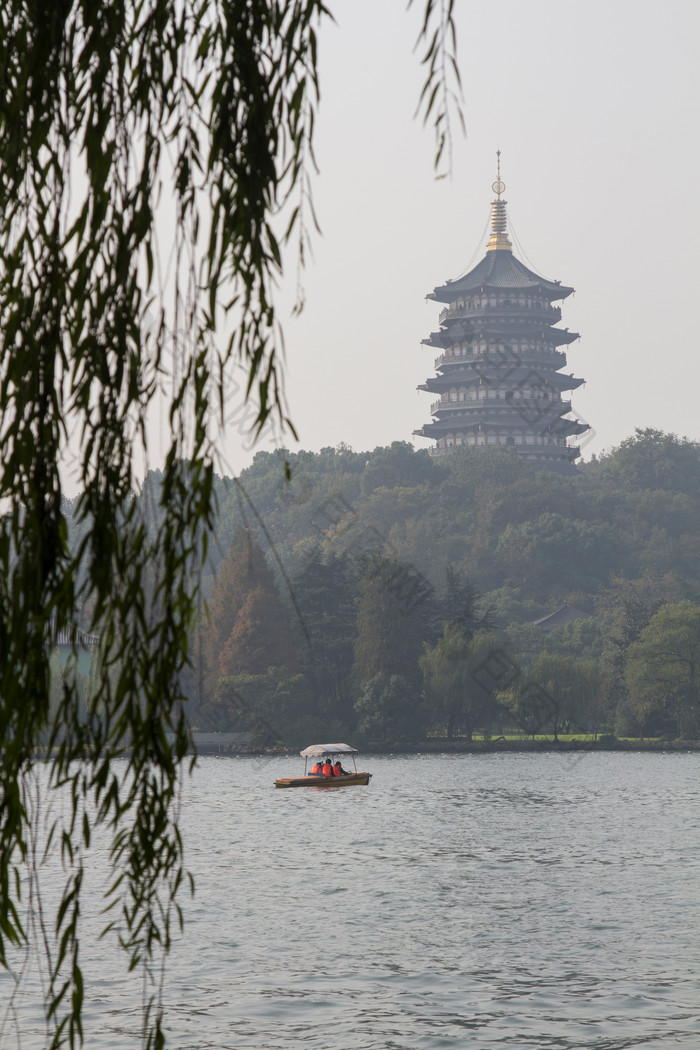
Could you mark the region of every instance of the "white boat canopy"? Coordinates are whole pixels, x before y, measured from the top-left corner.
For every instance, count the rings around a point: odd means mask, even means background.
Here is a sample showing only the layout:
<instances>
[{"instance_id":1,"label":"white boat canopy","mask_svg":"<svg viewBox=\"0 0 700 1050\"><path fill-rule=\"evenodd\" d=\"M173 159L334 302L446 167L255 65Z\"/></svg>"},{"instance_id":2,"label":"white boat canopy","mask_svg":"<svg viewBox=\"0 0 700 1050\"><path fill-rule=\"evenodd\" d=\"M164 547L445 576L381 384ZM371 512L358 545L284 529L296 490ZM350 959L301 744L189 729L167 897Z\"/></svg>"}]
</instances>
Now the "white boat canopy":
<instances>
[{"instance_id":1,"label":"white boat canopy","mask_svg":"<svg viewBox=\"0 0 700 1050\"><path fill-rule=\"evenodd\" d=\"M338 754L358 754L358 750L344 743L333 743L331 744L318 744L309 746L300 752L301 757L326 757Z\"/></svg>"}]
</instances>

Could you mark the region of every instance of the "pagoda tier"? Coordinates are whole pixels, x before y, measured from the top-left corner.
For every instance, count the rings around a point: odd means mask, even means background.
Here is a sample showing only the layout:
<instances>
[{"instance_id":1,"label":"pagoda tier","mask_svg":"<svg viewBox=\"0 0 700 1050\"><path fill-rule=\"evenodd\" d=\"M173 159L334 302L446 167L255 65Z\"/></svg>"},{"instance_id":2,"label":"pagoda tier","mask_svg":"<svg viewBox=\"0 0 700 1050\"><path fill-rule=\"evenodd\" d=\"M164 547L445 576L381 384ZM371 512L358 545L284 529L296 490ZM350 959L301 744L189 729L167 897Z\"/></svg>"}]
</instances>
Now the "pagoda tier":
<instances>
[{"instance_id":1,"label":"pagoda tier","mask_svg":"<svg viewBox=\"0 0 700 1050\"><path fill-rule=\"evenodd\" d=\"M544 379L528 365L517 365L507 371L507 382L502 370L482 363L477 370L460 366L427 379L425 383L419 385L418 389L448 395L451 388L456 387L458 396L453 400L460 401L477 399L477 390L504 387L506 398L513 385L525 395L525 387L544 392L545 398L549 393L576 389L584 383L583 379L555 372ZM465 397L460 398L459 393L464 393ZM444 369L442 364L437 368ZM489 396L484 392L483 397Z\"/></svg>"},{"instance_id":2,"label":"pagoda tier","mask_svg":"<svg viewBox=\"0 0 700 1050\"><path fill-rule=\"evenodd\" d=\"M567 445L567 438L587 432L589 425L567 417L572 402L562 399L562 392L577 389L584 380L560 372L566 363L566 353L558 348L576 341L579 334L555 327L561 319L561 309L551 303L567 298L574 289L538 276L513 256L508 234L501 173L493 188L498 197L491 203L491 234L485 258L465 276L435 288L426 298L447 304L439 316L440 329L422 342L442 351L434 362L437 373L418 388L439 395L430 408L434 420L413 433L436 441L430 452L441 455L458 446L507 445L526 458L553 469L569 470L580 453L577 447Z\"/></svg>"},{"instance_id":3,"label":"pagoda tier","mask_svg":"<svg viewBox=\"0 0 700 1050\"><path fill-rule=\"evenodd\" d=\"M513 416L494 410L488 411L478 418L470 418L468 413L461 417L457 414L440 418L435 422L426 425L423 430L433 437L453 431L457 427L477 433L487 427L510 433L515 428L522 427L522 423L518 424ZM536 421L542 431L543 440L539 442L533 441L532 444L546 445L557 443L549 438L582 434L588 429L587 424L562 418L545 412L537 412L537 406L531 406L532 411L528 414L532 423ZM523 416L518 414L521 421Z\"/></svg>"},{"instance_id":4,"label":"pagoda tier","mask_svg":"<svg viewBox=\"0 0 700 1050\"><path fill-rule=\"evenodd\" d=\"M458 325L450 325L422 340L422 344L435 347L445 347L459 344L467 348L473 348L480 343L502 344L506 345L518 340L525 340L528 344L541 345L548 347L570 344L580 337L577 333L568 332L568 329L559 329L529 322L510 322L501 318L495 318L473 324L463 322Z\"/></svg>"}]
</instances>

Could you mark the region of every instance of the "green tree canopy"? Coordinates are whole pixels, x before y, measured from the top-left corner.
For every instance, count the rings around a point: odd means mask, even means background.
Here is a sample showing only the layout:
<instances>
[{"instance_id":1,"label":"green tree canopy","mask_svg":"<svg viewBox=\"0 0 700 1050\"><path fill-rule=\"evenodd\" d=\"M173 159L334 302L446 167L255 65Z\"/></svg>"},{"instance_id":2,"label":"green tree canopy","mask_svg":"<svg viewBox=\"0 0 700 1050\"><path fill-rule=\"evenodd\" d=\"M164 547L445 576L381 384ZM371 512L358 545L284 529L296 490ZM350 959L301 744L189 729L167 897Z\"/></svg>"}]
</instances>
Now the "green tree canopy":
<instances>
[{"instance_id":1,"label":"green tree canopy","mask_svg":"<svg viewBox=\"0 0 700 1050\"><path fill-rule=\"evenodd\" d=\"M528 679L545 692L552 700L548 714L542 725L543 730L551 730L555 738L563 723L572 723L576 728L595 731L600 720L602 708L601 696L602 688L601 676L595 661L580 659L560 653L544 652L538 655L529 670Z\"/></svg>"},{"instance_id":2,"label":"green tree canopy","mask_svg":"<svg viewBox=\"0 0 700 1050\"><path fill-rule=\"evenodd\" d=\"M603 474L612 478L619 484L631 489L666 490L687 493L696 498L700 489L700 444L651 428L641 429L636 427L634 436L627 439L599 461L599 469Z\"/></svg>"},{"instance_id":3,"label":"green tree canopy","mask_svg":"<svg viewBox=\"0 0 700 1050\"><path fill-rule=\"evenodd\" d=\"M305 676L282 667L269 666L264 673L255 674L243 673L220 678L216 688L214 707L220 715L219 728L250 735L252 746L262 748L281 745L299 747L307 744L319 727L318 712L314 704L314 699Z\"/></svg>"},{"instance_id":4,"label":"green tree canopy","mask_svg":"<svg viewBox=\"0 0 700 1050\"><path fill-rule=\"evenodd\" d=\"M357 634L354 646L353 679L357 690L364 682L381 674L389 676L398 675L410 681L419 681L418 659L429 631L432 610L430 596L418 594L418 601L414 602L415 586L415 575L412 567L393 559L376 556L368 560L360 582L360 592L357 609Z\"/></svg>"},{"instance_id":5,"label":"green tree canopy","mask_svg":"<svg viewBox=\"0 0 700 1050\"><path fill-rule=\"evenodd\" d=\"M684 737L694 739L700 738L700 604L688 600L677 603L663 605L654 615L628 650L625 671L625 677L631 703L631 710L641 735L663 722Z\"/></svg>"},{"instance_id":6,"label":"green tree canopy","mask_svg":"<svg viewBox=\"0 0 700 1050\"><path fill-rule=\"evenodd\" d=\"M427 712L416 683L408 681L402 676L380 673L364 683L362 692L355 704L358 733L367 741L391 745L411 743L421 739L425 731Z\"/></svg>"},{"instance_id":7,"label":"green tree canopy","mask_svg":"<svg viewBox=\"0 0 700 1050\"><path fill-rule=\"evenodd\" d=\"M618 540L606 524L570 518L557 513L545 513L535 519L518 524L508 524L498 540L498 554L509 571L509 583L514 586L524 587L531 596L538 597L552 591L561 575L560 567L565 564L568 588L595 589L616 564Z\"/></svg>"},{"instance_id":8,"label":"green tree canopy","mask_svg":"<svg viewBox=\"0 0 700 1050\"><path fill-rule=\"evenodd\" d=\"M362 476L362 490L366 495L381 487L411 487L435 480L439 473L439 469L426 450L421 450L417 453L409 442L395 441L388 447L374 449Z\"/></svg>"},{"instance_id":9,"label":"green tree canopy","mask_svg":"<svg viewBox=\"0 0 700 1050\"><path fill-rule=\"evenodd\" d=\"M497 715L497 704L493 684L493 676L489 671L489 662L502 646L502 640L496 632L482 630L473 634L458 623L446 625L442 635L435 645L426 647L424 655L420 659L430 717L433 725L445 730L448 740L457 733L462 731L470 741L476 728L489 729Z\"/></svg>"},{"instance_id":10,"label":"green tree canopy","mask_svg":"<svg viewBox=\"0 0 700 1050\"><path fill-rule=\"evenodd\" d=\"M324 713L324 719L351 727L354 720L351 681L356 616L357 572L351 560L343 555L331 554L324 556L318 544L304 557L301 567L291 581L304 632L299 629L301 666L315 690L318 709Z\"/></svg>"}]
</instances>

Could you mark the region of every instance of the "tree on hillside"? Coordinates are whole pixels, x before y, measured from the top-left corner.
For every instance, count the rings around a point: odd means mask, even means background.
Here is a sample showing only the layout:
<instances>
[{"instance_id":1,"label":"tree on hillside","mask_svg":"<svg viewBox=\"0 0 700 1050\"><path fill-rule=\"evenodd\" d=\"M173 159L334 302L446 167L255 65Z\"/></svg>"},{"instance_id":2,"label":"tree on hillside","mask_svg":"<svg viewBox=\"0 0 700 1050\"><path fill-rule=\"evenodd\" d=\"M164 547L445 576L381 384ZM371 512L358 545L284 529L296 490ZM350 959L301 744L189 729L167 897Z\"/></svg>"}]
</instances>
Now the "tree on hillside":
<instances>
[{"instance_id":1,"label":"tree on hillside","mask_svg":"<svg viewBox=\"0 0 700 1050\"><path fill-rule=\"evenodd\" d=\"M291 671L297 671L298 663L290 613L280 598L271 569L268 565L262 548L250 530L240 528L234 535L229 551L219 567L206 618L200 630L205 657L207 694L210 699L220 677L241 674L262 674L271 666L285 667Z\"/></svg>"},{"instance_id":2,"label":"tree on hillside","mask_svg":"<svg viewBox=\"0 0 700 1050\"><path fill-rule=\"evenodd\" d=\"M634 580L613 577L609 589L599 603L598 609L605 626L606 645L603 661L607 679L608 700L611 710L616 713L616 723L621 732L626 732L631 712L630 700L626 678L626 666L629 649L638 639L662 605L675 601L682 597L682 591L678 581L671 576L662 576L647 572L642 578ZM639 726L632 715L635 733Z\"/></svg>"},{"instance_id":3,"label":"tree on hillside","mask_svg":"<svg viewBox=\"0 0 700 1050\"><path fill-rule=\"evenodd\" d=\"M489 729L497 716L498 708L493 677L488 671L489 661L503 644L497 632L488 631L468 632L456 622L446 626L441 637L434 645L426 647L420 662L430 719L433 726L444 730L448 740L461 731L469 741L477 728Z\"/></svg>"},{"instance_id":4,"label":"tree on hillside","mask_svg":"<svg viewBox=\"0 0 700 1050\"><path fill-rule=\"evenodd\" d=\"M433 604L428 594L416 604L406 601L407 588L412 583L406 566L394 559L376 556L367 561L359 586L359 597L357 607L357 632L354 648L353 680L356 692L360 691L363 683L381 673L390 676L397 675L412 683L420 680L418 661L424 642L429 635Z\"/></svg>"},{"instance_id":5,"label":"tree on hillside","mask_svg":"<svg viewBox=\"0 0 700 1050\"><path fill-rule=\"evenodd\" d=\"M410 443L401 441L393 441L390 447L375 448L362 474L362 492L367 496L378 488L411 487L436 481L440 473L440 469L426 450L416 451Z\"/></svg>"},{"instance_id":6,"label":"tree on hillside","mask_svg":"<svg viewBox=\"0 0 700 1050\"><path fill-rule=\"evenodd\" d=\"M436 633L438 637L446 626L457 626L470 638L479 630L490 630L495 628L490 612L478 613L476 607L479 597L477 590L465 574L461 573L451 565L445 568L443 591L436 598L434 603L436 626Z\"/></svg>"},{"instance_id":7,"label":"tree on hillside","mask_svg":"<svg viewBox=\"0 0 700 1050\"><path fill-rule=\"evenodd\" d=\"M362 692L354 704L357 720L357 731L363 740L392 746L417 742L424 737L428 715L426 706L416 682L412 682L400 675L388 675L383 672L364 682Z\"/></svg>"},{"instance_id":8,"label":"tree on hillside","mask_svg":"<svg viewBox=\"0 0 700 1050\"><path fill-rule=\"evenodd\" d=\"M470 447L455 448L448 457L444 457L442 465L446 473L457 480L462 488L473 496L478 486L484 483L508 486L524 476L533 481L529 465L514 450L498 446L480 448Z\"/></svg>"},{"instance_id":9,"label":"tree on hillside","mask_svg":"<svg viewBox=\"0 0 700 1050\"><path fill-rule=\"evenodd\" d=\"M218 569L206 616L201 628L201 646L205 663L205 678L209 692L213 689L220 674L219 661L225 646L231 635L238 617L250 594L255 591L269 592L275 590L274 578L261 547L251 530L241 528L236 531L226 556L221 563Z\"/></svg>"},{"instance_id":10,"label":"tree on hillside","mask_svg":"<svg viewBox=\"0 0 700 1050\"><path fill-rule=\"evenodd\" d=\"M270 666L283 667L290 671L298 670L298 662L288 610L282 603L273 585L267 588L259 586L250 591L238 612L232 630L219 655L218 666L218 677L240 674L264 674Z\"/></svg>"},{"instance_id":11,"label":"tree on hillside","mask_svg":"<svg viewBox=\"0 0 700 1050\"><path fill-rule=\"evenodd\" d=\"M308 681L303 674L295 673L283 667L269 666L264 673L254 674L242 673L220 678L217 684L213 708L220 717L218 729L249 735L253 747L266 748L282 744L288 747L298 747L308 743L318 728L318 715Z\"/></svg>"},{"instance_id":12,"label":"tree on hillside","mask_svg":"<svg viewBox=\"0 0 700 1050\"><path fill-rule=\"evenodd\" d=\"M594 592L601 588L618 559L619 538L607 524L569 518L557 513L544 513L534 520L516 524L508 524L499 537L497 552L508 572L507 581L511 586L519 587L535 599L553 593L563 596L574 590Z\"/></svg>"},{"instance_id":13,"label":"tree on hillside","mask_svg":"<svg viewBox=\"0 0 700 1050\"><path fill-rule=\"evenodd\" d=\"M668 490L687 493L695 498L700 490L700 444L651 428L642 429L637 428L633 437L627 439L598 461L596 470L627 489Z\"/></svg>"},{"instance_id":14,"label":"tree on hillside","mask_svg":"<svg viewBox=\"0 0 700 1050\"><path fill-rule=\"evenodd\" d=\"M318 709L331 724L345 724L349 729L354 721L351 681L354 654L353 650L356 618L357 572L349 557L333 554L323 555L320 545L316 545L305 557L299 570L291 579L297 605L305 631L298 630L301 667L313 686L316 696Z\"/></svg>"},{"instance_id":15,"label":"tree on hillside","mask_svg":"<svg viewBox=\"0 0 700 1050\"><path fill-rule=\"evenodd\" d=\"M528 598L524 598L519 590L509 587L502 587L483 594L483 603L488 610L496 626L504 628L511 624L522 623L530 624L545 614L544 608Z\"/></svg>"},{"instance_id":16,"label":"tree on hillside","mask_svg":"<svg viewBox=\"0 0 700 1050\"><path fill-rule=\"evenodd\" d=\"M636 722L640 735L648 735L653 729L665 728L687 739L700 739L700 604L688 600L675 604L665 604L657 611L629 649L625 669L625 677L630 699L629 711Z\"/></svg>"},{"instance_id":17,"label":"tree on hillside","mask_svg":"<svg viewBox=\"0 0 700 1050\"><path fill-rule=\"evenodd\" d=\"M247 414L236 419L239 430L258 432L271 415L288 424L281 383L279 330L273 295L285 246L297 238L299 258L306 255L314 120L318 96L317 25L330 15L322 0L221 0L129 0L111 4L82 0L46 4L7 0L0 7L0 411L3 454L0 470L0 757L0 965L8 966L7 945L27 945L32 931L20 897L25 890L34 908L40 887L31 856L25 787L37 745L45 735L60 745L51 754L52 783L68 784L69 813L51 829L68 867L47 952L46 1025L53 1046L82 1039L83 978L79 958L81 888L93 822L110 828L114 872L106 891L130 965L144 967L144 1046L162 1046L164 1038L154 955L169 948L179 889L187 883L177 822L178 778L189 745L180 687L198 607L197 572L215 516L213 470L217 449L215 423L223 423L235 364L243 367ZM449 153L450 40L455 40L451 6L427 0L420 38L427 79L419 106L436 131L436 165ZM61 630L77 641L78 609L92 610L87 629L100 631L105 669L83 719L77 679L65 675L61 704L51 711L50 639ZM148 425L156 397L163 396L168 438L157 515L150 516L135 497L135 480L149 456ZM86 528L77 550L68 548L62 492L65 461L72 456L79 499L75 519ZM128 742L127 772L111 763Z\"/></svg>"},{"instance_id":18,"label":"tree on hillside","mask_svg":"<svg viewBox=\"0 0 700 1050\"><path fill-rule=\"evenodd\" d=\"M592 660L600 663L604 641L603 627L593 616L585 619L578 619L561 627L547 632L544 638L544 648L547 652L559 655Z\"/></svg>"}]
</instances>

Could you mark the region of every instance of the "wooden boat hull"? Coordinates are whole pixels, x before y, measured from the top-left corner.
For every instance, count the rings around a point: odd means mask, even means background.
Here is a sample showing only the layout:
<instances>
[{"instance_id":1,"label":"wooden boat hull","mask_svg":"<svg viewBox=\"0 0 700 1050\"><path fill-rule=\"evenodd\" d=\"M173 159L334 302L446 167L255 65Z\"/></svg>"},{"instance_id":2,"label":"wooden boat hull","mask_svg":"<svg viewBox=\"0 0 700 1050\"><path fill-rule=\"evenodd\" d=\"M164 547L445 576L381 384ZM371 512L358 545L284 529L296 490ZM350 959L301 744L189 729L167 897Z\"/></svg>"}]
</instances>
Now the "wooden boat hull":
<instances>
[{"instance_id":1,"label":"wooden boat hull","mask_svg":"<svg viewBox=\"0 0 700 1050\"><path fill-rule=\"evenodd\" d=\"M330 777L311 775L276 779L275 788L315 787L320 788L334 788L357 785L368 785L372 774L365 772L358 772L339 777Z\"/></svg>"}]
</instances>

